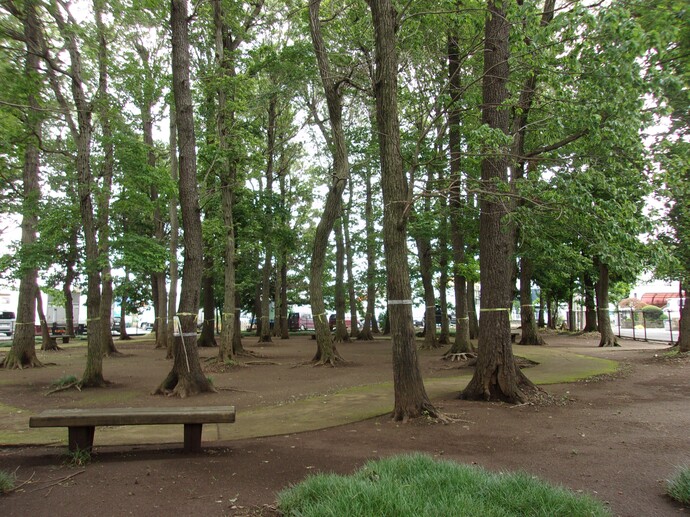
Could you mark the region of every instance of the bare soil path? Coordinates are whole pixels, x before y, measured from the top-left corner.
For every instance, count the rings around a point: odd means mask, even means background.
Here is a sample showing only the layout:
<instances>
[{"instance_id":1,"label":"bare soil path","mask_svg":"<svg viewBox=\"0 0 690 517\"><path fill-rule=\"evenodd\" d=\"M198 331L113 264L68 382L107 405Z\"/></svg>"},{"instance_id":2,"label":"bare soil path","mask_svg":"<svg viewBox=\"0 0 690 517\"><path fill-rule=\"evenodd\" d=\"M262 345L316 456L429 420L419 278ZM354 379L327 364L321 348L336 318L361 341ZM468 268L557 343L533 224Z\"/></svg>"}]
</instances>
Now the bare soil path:
<instances>
[{"instance_id":1,"label":"bare soil path","mask_svg":"<svg viewBox=\"0 0 690 517\"><path fill-rule=\"evenodd\" d=\"M126 356L105 360L105 377L114 383L107 389L63 392L45 396L50 384L64 375L81 375L85 348L70 348L62 352L41 355L41 361L55 363L44 369L0 372L0 469L16 472L18 482L28 481L18 491L0 498L1 514L12 515L271 515L276 492L314 472L350 473L369 459L415 451L499 470L522 470L606 501L615 516L685 515L690 511L665 496L663 483L680 465L690 465L690 361L666 359L664 346L625 342L621 349L597 349L597 337L547 335L547 349L516 347L517 355L545 357L542 365L526 370L539 383L568 378L568 368L612 372L610 359L621 365L619 370L588 380L544 386L556 403L540 406L510 406L502 404L460 401L456 398L472 371L439 359L444 350L419 352L426 385L436 404L457 420L445 425L426 420L397 425L381 414L391 405L391 352L388 340L338 345L348 364L341 368L314 368L303 364L313 356L315 343L303 336L261 347L250 337L244 344L258 355L247 367L220 369L207 362L208 372L220 393L181 400L148 395L169 370L169 361L145 339L117 345ZM185 456L181 451L182 429L97 428L93 462L83 467L68 466L64 455L66 430L28 430L28 416L45 408L121 406L188 405L236 405L238 423L204 430L204 452ZM356 422L338 425L345 405ZM201 349L203 358L212 358L217 350Z\"/></svg>"}]
</instances>

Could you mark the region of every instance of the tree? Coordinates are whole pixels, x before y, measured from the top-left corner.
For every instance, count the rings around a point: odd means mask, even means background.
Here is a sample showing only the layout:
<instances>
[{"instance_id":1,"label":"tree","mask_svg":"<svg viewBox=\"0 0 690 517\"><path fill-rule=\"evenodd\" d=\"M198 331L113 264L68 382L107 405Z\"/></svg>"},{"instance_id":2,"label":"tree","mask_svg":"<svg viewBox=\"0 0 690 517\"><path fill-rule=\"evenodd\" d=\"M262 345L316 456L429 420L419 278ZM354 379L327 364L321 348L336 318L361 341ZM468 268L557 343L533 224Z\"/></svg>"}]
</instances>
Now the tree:
<instances>
[{"instance_id":1,"label":"tree","mask_svg":"<svg viewBox=\"0 0 690 517\"><path fill-rule=\"evenodd\" d=\"M409 267L407 260L407 206L410 200L402 162L400 147L400 126L398 118L397 93L397 71L396 28L398 24L397 14L390 0L368 0L374 28L376 69L373 78L373 84L376 102L376 126L379 136L384 212L383 229L387 276L388 312L393 343L394 403L393 420L404 421L427 414L434 416L438 414L426 393L418 363L414 330L412 323L412 306Z\"/></svg>"},{"instance_id":2,"label":"tree","mask_svg":"<svg viewBox=\"0 0 690 517\"><path fill-rule=\"evenodd\" d=\"M172 0L171 7L173 93L175 101L176 119L179 148L179 191L184 244L184 260L180 298L177 314L179 321L178 333L175 337L172 369L156 391L158 393L169 393L181 397L215 391L208 379L203 375L196 345L196 321L199 304L200 285L203 266L202 259L201 225L196 176L196 160L194 118L190 79L190 65L187 0Z\"/></svg>"},{"instance_id":3,"label":"tree","mask_svg":"<svg viewBox=\"0 0 690 517\"><path fill-rule=\"evenodd\" d=\"M509 96L507 86L510 74L509 53L510 22L506 3L489 0L485 31L482 120L497 146L493 149L487 149L481 163L480 228L480 270L482 294L480 308L479 348L476 369L470 382L460 396L466 399L498 399L514 403L526 401L530 392L537 389L518 368L514 359L510 337L510 322L509 315L512 299L512 260L513 246L511 232L504 227L508 204L501 195L508 182L509 148L509 112L503 107Z\"/></svg>"},{"instance_id":4,"label":"tree","mask_svg":"<svg viewBox=\"0 0 690 517\"><path fill-rule=\"evenodd\" d=\"M14 337L12 347L0 365L6 368L43 367L36 355L35 348L35 332L34 321L35 317L38 270L31 249L37 238L36 232L38 204L40 195L39 176L39 148L42 132L42 117L39 104L41 85L40 79L39 34L37 8L34 1L28 0L24 6L24 13L12 8L14 4L9 4L15 16L22 21L26 52L24 64L27 112L23 116L26 135L25 139L22 172L22 231L19 257L21 257L19 295Z\"/></svg>"},{"instance_id":5,"label":"tree","mask_svg":"<svg viewBox=\"0 0 690 517\"><path fill-rule=\"evenodd\" d=\"M309 0L309 26L319 71L328 109L330 133L324 134L332 153L333 167L328 193L324 205L322 217L317 226L311 259L310 282L310 300L314 321L317 344L317 351L313 360L318 364L327 364L333 366L342 359L332 342L324 301L323 288L323 278L328 240L337 218L341 214L342 195L347 183L349 175L348 150L343 126L342 89L344 83L333 74L322 34L320 15L321 0Z\"/></svg>"}]
</instances>

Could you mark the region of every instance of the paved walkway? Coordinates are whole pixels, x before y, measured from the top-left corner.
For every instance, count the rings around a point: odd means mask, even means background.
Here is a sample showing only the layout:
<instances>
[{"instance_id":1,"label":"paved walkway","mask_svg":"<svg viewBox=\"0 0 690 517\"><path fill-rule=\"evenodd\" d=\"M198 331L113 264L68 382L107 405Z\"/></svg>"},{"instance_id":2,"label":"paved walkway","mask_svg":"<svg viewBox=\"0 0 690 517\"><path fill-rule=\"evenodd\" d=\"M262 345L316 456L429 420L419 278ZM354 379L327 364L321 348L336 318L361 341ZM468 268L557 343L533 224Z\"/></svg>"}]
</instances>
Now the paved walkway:
<instances>
[{"instance_id":1,"label":"paved walkway","mask_svg":"<svg viewBox=\"0 0 690 517\"><path fill-rule=\"evenodd\" d=\"M203 442L238 439L294 433L342 425L386 414L393 410L393 387L392 382L350 388L334 393L280 405L244 410L238 406L235 424L204 425ZM574 381L596 375L615 372L618 365L616 361L588 356L548 347L520 348L520 355L540 364L524 371L533 382L541 385ZM28 429L29 412L0 405L0 415L3 421L3 429L0 433L0 443L17 445L26 444L65 444L67 435L66 428ZM157 444L182 442L183 425L160 425L156 426L125 426L117 428L97 428L93 445ZM452 377L425 379L426 390L431 399L457 393L471 380L469 373Z\"/></svg>"}]
</instances>

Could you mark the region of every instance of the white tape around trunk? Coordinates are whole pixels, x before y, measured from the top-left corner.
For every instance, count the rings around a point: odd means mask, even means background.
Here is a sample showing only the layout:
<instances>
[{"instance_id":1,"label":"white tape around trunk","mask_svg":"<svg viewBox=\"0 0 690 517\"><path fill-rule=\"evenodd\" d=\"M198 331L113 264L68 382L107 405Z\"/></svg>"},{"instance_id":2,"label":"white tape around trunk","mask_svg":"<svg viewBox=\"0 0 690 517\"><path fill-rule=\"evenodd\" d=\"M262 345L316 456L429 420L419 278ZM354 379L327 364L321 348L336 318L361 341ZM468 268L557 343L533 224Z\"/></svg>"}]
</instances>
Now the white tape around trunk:
<instances>
[{"instance_id":1,"label":"white tape around trunk","mask_svg":"<svg viewBox=\"0 0 690 517\"><path fill-rule=\"evenodd\" d=\"M388 305L412 305L412 300L388 300Z\"/></svg>"}]
</instances>

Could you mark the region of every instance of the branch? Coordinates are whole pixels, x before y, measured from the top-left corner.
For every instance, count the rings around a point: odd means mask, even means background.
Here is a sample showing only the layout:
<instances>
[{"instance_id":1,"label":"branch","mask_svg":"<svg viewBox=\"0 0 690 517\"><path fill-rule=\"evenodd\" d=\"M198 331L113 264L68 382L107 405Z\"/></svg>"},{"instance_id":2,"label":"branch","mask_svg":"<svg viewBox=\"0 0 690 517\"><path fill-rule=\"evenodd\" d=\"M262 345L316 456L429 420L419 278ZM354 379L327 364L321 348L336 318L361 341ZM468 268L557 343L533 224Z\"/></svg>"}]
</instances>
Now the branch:
<instances>
[{"instance_id":1,"label":"branch","mask_svg":"<svg viewBox=\"0 0 690 517\"><path fill-rule=\"evenodd\" d=\"M528 159L533 158L540 155L560 148L581 138L589 133L589 129L585 129L578 132L572 134L557 142L545 146L539 147L524 155L523 157Z\"/></svg>"}]
</instances>

